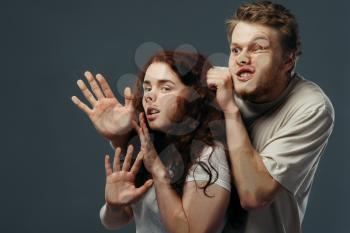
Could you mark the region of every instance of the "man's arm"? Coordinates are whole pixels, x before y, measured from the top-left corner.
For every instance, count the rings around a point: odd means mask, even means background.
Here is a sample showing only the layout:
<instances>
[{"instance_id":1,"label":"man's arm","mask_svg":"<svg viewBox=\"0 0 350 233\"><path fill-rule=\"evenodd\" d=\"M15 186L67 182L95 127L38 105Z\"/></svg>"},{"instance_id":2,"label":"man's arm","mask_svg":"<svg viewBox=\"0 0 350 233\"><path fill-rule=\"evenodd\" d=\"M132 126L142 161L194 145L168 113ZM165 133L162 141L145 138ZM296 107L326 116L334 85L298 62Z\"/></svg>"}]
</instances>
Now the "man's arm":
<instances>
[{"instance_id":1,"label":"man's arm","mask_svg":"<svg viewBox=\"0 0 350 233\"><path fill-rule=\"evenodd\" d=\"M240 199L242 207L246 209L253 209L263 207L271 202L281 187L279 183L272 178L265 166L260 155L252 146L247 131L245 127L238 108L233 106L231 112L225 112L225 117L227 140L229 155L232 166L232 173L234 180Z\"/></svg>"},{"instance_id":2,"label":"man's arm","mask_svg":"<svg viewBox=\"0 0 350 233\"><path fill-rule=\"evenodd\" d=\"M233 98L233 92L232 81L229 73L222 69L208 71L208 86L217 88L216 95L217 102L225 115L227 141L232 167L232 173L243 207L247 209L252 209L264 206L271 202L282 187L293 194L295 194L303 183L311 168L316 165L322 152L333 129L334 115L334 111L330 103L325 96L319 93L296 112L292 118L288 123L271 137L268 144L264 147L263 151L257 152L253 147L242 119L238 108Z\"/></svg>"},{"instance_id":3,"label":"man's arm","mask_svg":"<svg viewBox=\"0 0 350 233\"><path fill-rule=\"evenodd\" d=\"M264 165L261 157L252 145L238 108L233 98L233 87L231 75L227 69L210 69L207 74L207 83L209 88L216 90L216 99L217 103L225 114L226 134L230 160L232 165L232 173L234 182L239 195L242 207L246 209L253 209L262 207L271 202L281 187L281 185L271 177Z\"/></svg>"}]
</instances>

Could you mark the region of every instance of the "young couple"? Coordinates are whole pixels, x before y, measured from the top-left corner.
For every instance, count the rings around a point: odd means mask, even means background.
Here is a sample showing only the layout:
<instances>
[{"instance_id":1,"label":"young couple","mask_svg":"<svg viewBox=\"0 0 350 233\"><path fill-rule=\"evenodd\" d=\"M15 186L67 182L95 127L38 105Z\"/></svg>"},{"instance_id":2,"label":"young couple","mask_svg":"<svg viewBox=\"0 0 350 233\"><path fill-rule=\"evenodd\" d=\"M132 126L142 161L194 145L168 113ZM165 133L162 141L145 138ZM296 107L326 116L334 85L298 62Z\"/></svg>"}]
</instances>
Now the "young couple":
<instances>
[{"instance_id":1,"label":"young couple","mask_svg":"<svg viewBox=\"0 0 350 233\"><path fill-rule=\"evenodd\" d=\"M93 108L88 107L76 97L72 97L73 102L88 115L98 132L110 141L116 149L112 167L109 155L105 157L106 180L105 203L100 212L101 222L109 229L118 228L135 219L137 232L222 232L226 223L225 232L273 233L290 232L296 233L301 232L301 226L314 175L321 155L333 128L334 111L330 101L318 86L294 72L297 57L301 54L298 26L293 15L283 6L266 1L246 4L239 7L232 19L227 22L229 43L231 50L228 69L214 68L202 55L183 52L161 52L154 55L139 74L136 93L132 94L130 88L125 89L125 106L118 102L103 76L84 73L92 91L79 79L78 86ZM141 146L136 152L137 156L133 156L133 146L127 145L134 134L139 138ZM237 224L244 214L239 208L241 206L249 212L243 225ZM121 163L121 154L126 154ZM219 122L225 128L221 131ZM234 198L236 191L239 199ZM226 138L220 137L223 132Z\"/></svg>"}]
</instances>

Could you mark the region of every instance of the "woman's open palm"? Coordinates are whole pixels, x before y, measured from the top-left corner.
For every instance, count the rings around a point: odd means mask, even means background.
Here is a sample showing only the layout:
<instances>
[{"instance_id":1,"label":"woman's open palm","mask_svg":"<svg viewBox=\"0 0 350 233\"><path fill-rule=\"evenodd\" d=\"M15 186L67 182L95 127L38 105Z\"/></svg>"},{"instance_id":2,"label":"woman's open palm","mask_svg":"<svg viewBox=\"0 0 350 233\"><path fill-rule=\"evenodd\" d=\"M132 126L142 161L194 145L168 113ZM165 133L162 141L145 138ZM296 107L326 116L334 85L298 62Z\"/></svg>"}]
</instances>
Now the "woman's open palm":
<instances>
[{"instance_id":1,"label":"woman's open palm","mask_svg":"<svg viewBox=\"0 0 350 233\"><path fill-rule=\"evenodd\" d=\"M125 88L124 92L125 100L125 105L122 105L116 98L107 82L103 76L99 74L96 75L97 82L91 73L87 71L85 72L85 76L90 85L93 95L91 92L82 80L78 80L77 84L88 102L92 105L92 109L89 107L75 96L72 97L72 100L78 108L87 114L97 131L104 137L111 140L116 136L123 135L132 130L131 123L135 118L135 110L133 104L132 105L133 96L129 87Z\"/></svg>"},{"instance_id":2,"label":"woman's open palm","mask_svg":"<svg viewBox=\"0 0 350 233\"><path fill-rule=\"evenodd\" d=\"M113 167L111 167L108 154L105 157L106 183L105 192L105 198L107 203L112 206L123 206L132 204L136 201L152 186L153 182L154 181L150 180L146 181L141 187L136 188L135 183L135 179L136 175L140 168L142 163L143 156L142 152L139 153L135 161L131 167L131 164L133 147L130 145L128 148L126 156L121 168L120 159L121 149L119 148L116 149L114 158Z\"/></svg>"}]
</instances>

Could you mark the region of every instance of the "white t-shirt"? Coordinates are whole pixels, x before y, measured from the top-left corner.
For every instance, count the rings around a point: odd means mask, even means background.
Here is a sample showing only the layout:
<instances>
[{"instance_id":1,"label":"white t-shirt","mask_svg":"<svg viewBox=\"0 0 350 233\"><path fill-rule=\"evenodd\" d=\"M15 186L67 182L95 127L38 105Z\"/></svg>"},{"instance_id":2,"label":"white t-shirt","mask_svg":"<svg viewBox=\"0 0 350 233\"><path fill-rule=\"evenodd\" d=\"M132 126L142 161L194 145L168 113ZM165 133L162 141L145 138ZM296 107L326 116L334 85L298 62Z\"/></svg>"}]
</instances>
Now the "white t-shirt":
<instances>
[{"instance_id":1,"label":"white t-shirt","mask_svg":"<svg viewBox=\"0 0 350 233\"><path fill-rule=\"evenodd\" d=\"M334 116L334 111L331 103L327 97L317 85L296 75L290 82L287 88L281 96L273 102L264 104L256 104L248 102L236 97L236 101L239 106L254 147L262 157L264 163L271 176L282 185L283 189L279 192L271 204L261 209L250 211L245 229L241 231L224 231L228 232L261 233L300 233L302 221L305 213L307 202L316 169L333 128Z\"/></svg>"},{"instance_id":2,"label":"white t-shirt","mask_svg":"<svg viewBox=\"0 0 350 233\"><path fill-rule=\"evenodd\" d=\"M139 201L132 205L133 214L136 226L136 233L167 233L163 224L162 224L156 197L155 189L153 185L148 191ZM218 174L218 178L213 185L215 184L220 186L229 191L232 189L230 183L231 181L229 168L224 150L222 146L212 147L207 146L203 149L202 153L199 158L202 161L208 164L208 158L211 153L213 153L210 161L213 167L217 170ZM186 178L186 182L189 182L193 181L195 176L196 181L205 181L209 180L209 176L204 171L201 167L196 164L194 164L191 168ZM217 232L221 232L224 226L226 219L222 219L221 229ZM212 171L214 179L216 173ZM194 170L194 176L192 175Z\"/></svg>"}]
</instances>

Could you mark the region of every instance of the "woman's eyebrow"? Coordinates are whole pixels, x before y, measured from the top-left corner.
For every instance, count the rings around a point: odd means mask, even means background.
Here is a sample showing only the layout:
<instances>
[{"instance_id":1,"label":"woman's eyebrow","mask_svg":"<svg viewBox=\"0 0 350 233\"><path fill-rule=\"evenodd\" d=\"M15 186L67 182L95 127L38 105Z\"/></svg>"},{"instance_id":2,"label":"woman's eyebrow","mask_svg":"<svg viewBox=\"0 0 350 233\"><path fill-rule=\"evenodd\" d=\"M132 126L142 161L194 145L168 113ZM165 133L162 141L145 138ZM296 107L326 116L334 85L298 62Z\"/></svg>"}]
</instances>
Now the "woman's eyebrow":
<instances>
[{"instance_id":1,"label":"woman's eyebrow","mask_svg":"<svg viewBox=\"0 0 350 233\"><path fill-rule=\"evenodd\" d=\"M157 80L156 81L156 82L162 84L170 82L171 83L174 85L176 84L171 80L167 79L159 79ZM144 84L148 84L149 85L152 83L148 80L144 80L143 83Z\"/></svg>"}]
</instances>

